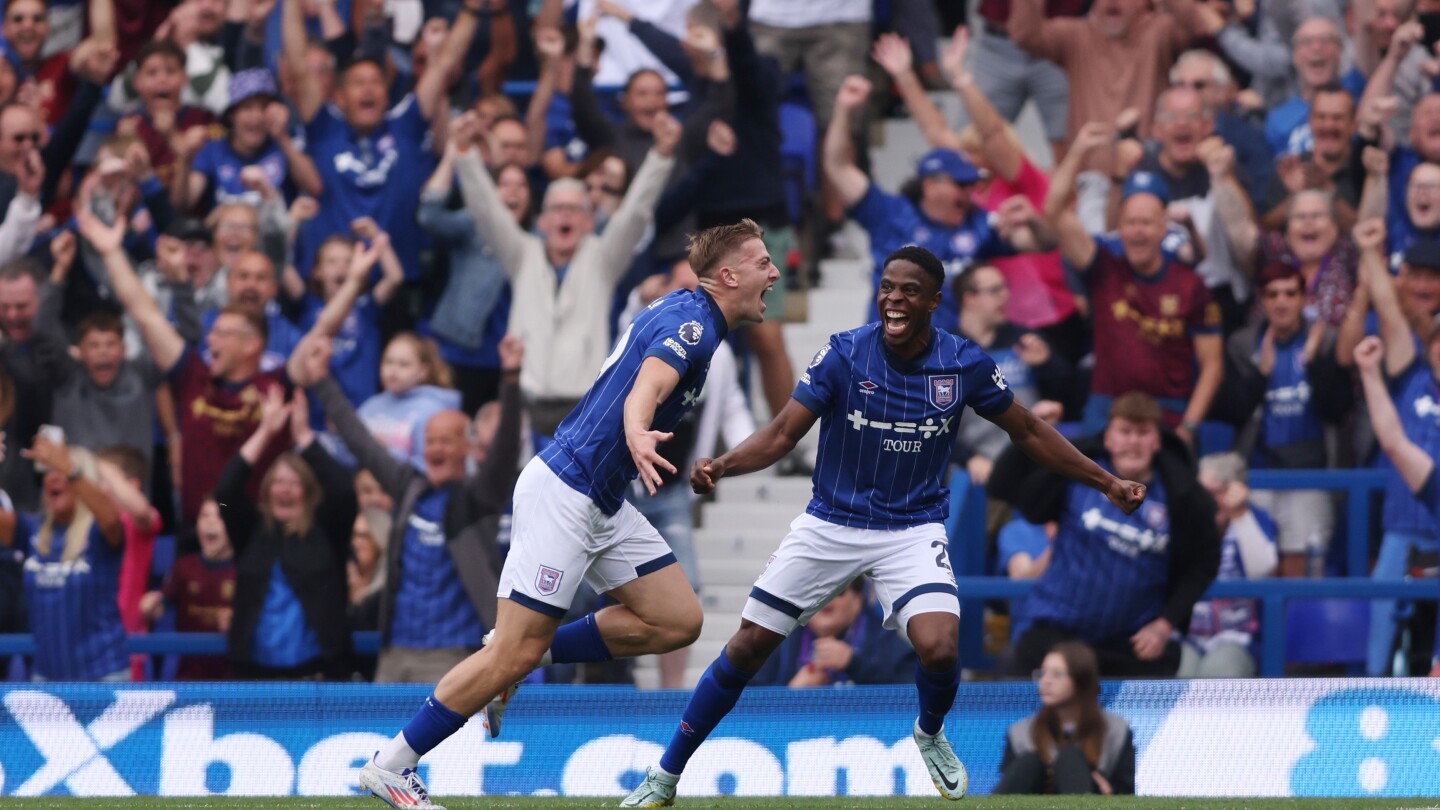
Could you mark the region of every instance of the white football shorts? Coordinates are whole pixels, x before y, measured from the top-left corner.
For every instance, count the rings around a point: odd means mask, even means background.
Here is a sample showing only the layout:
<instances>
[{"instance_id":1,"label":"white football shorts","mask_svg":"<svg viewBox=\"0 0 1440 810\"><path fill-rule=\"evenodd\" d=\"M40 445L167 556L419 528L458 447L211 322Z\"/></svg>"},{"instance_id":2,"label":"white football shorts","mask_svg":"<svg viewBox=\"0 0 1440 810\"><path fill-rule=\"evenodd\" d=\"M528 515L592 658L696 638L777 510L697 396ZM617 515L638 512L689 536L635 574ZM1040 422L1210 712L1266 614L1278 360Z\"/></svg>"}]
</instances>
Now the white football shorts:
<instances>
[{"instance_id":1,"label":"white football shorts","mask_svg":"<svg viewBox=\"0 0 1440 810\"><path fill-rule=\"evenodd\" d=\"M566 484L537 456L522 470L514 490L510 548L499 579L498 596L558 619L568 611L582 580L599 593L605 593L677 561L664 539L631 503L625 502L614 516L605 514L590 498Z\"/></svg>"},{"instance_id":2,"label":"white football shorts","mask_svg":"<svg viewBox=\"0 0 1440 810\"><path fill-rule=\"evenodd\" d=\"M791 523L791 529L755 583L741 616L786 637L800 624L804 624L858 575L869 575L885 613L885 628L904 631L910 618L921 613L946 612L959 616L958 594L948 556L948 541L943 524L931 523L894 530L859 529L834 524L803 513Z\"/></svg>"}]
</instances>

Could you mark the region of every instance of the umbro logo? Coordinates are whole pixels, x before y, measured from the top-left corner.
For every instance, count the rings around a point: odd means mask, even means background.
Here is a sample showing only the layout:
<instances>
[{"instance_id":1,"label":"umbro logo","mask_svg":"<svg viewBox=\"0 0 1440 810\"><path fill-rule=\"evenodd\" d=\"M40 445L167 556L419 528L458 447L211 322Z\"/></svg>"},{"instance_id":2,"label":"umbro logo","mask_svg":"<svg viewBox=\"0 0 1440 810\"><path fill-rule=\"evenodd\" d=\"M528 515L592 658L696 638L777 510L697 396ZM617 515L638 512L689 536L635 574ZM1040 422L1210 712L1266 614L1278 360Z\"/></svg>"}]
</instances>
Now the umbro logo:
<instances>
[{"instance_id":1,"label":"umbro logo","mask_svg":"<svg viewBox=\"0 0 1440 810\"><path fill-rule=\"evenodd\" d=\"M863 394L873 394L879 385L869 380L866 380L858 383L858 386Z\"/></svg>"}]
</instances>

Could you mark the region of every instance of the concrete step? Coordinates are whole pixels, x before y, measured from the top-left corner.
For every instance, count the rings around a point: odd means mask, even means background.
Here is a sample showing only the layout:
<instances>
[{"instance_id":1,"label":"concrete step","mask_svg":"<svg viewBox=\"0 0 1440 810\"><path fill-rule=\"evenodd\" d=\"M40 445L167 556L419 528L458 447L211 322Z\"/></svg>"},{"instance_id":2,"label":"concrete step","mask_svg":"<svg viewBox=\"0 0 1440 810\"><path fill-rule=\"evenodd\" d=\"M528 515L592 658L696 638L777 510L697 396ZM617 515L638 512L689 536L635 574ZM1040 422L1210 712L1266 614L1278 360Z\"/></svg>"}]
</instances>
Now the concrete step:
<instances>
[{"instance_id":1,"label":"concrete step","mask_svg":"<svg viewBox=\"0 0 1440 810\"><path fill-rule=\"evenodd\" d=\"M739 586L751 584L763 570L766 559L754 560L726 554L709 555L698 553L701 579L703 587L728 585Z\"/></svg>"},{"instance_id":2,"label":"concrete step","mask_svg":"<svg viewBox=\"0 0 1440 810\"><path fill-rule=\"evenodd\" d=\"M739 614L743 609L752 587L749 583L744 585L705 585L699 595L703 611L707 617L721 613Z\"/></svg>"},{"instance_id":3,"label":"concrete step","mask_svg":"<svg viewBox=\"0 0 1440 810\"><path fill-rule=\"evenodd\" d=\"M727 555L734 559L759 560L762 564L779 544L785 535L785 530L750 528L742 529L725 527L696 529L694 540L701 560L714 556Z\"/></svg>"},{"instance_id":4,"label":"concrete step","mask_svg":"<svg viewBox=\"0 0 1440 810\"><path fill-rule=\"evenodd\" d=\"M728 507L732 506L743 507L752 504L777 504L791 506L797 514L809 502L812 492L812 483L810 477L794 476L780 476L756 474L723 479L717 486L715 504Z\"/></svg>"},{"instance_id":5,"label":"concrete step","mask_svg":"<svg viewBox=\"0 0 1440 810\"><path fill-rule=\"evenodd\" d=\"M803 509L803 504L755 501L748 503L740 502L703 504L700 525L708 527L739 529L762 529L783 532L787 531L790 524Z\"/></svg>"}]
</instances>

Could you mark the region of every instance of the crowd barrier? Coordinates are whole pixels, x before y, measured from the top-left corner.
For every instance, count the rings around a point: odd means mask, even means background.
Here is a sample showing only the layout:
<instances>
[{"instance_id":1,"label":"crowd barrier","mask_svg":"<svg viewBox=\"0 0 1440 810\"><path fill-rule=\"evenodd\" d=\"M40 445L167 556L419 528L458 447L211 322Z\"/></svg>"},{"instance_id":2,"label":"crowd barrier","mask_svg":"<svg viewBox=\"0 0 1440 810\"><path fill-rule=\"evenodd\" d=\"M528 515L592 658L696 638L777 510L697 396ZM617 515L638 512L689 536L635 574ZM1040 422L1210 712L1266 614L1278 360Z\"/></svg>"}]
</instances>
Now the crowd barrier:
<instances>
[{"instance_id":1,"label":"crowd barrier","mask_svg":"<svg viewBox=\"0 0 1440 810\"><path fill-rule=\"evenodd\" d=\"M246 795L350 795L356 792L356 771L412 714L429 691L425 686L218 683L149 685L53 684L0 688L0 796ZM1201 796L1440 796L1440 682L1425 679L1107 682L1102 701L1131 722L1139 754L1137 785L1141 794ZM681 785L681 795L934 796L934 788L910 736L916 709L913 686L799 690L750 689L692 762ZM521 691L500 739L490 740L476 721L427 756L421 770L435 795L621 796L634 786L674 732L688 693L614 687L538 686ZM1007 726L1038 708L1033 684L963 684L946 727L970 773L972 793L987 794L996 785Z\"/></svg>"}]
</instances>

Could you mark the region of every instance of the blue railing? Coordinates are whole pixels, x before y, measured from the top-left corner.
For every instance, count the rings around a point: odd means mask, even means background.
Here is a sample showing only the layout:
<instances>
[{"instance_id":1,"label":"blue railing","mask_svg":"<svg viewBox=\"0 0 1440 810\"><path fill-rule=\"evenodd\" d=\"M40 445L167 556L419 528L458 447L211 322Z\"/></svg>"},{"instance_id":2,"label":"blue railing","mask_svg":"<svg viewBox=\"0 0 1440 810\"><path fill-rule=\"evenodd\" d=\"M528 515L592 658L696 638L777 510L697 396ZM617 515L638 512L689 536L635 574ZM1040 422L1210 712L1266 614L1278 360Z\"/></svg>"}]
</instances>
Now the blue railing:
<instances>
[{"instance_id":1,"label":"blue railing","mask_svg":"<svg viewBox=\"0 0 1440 810\"><path fill-rule=\"evenodd\" d=\"M1290 598L1438 598L1434 583L1404 585L1350 580L1368 576L1371 493L1385 488L1387 479L1385 471L1368 469L1341 470L1257 470L1250 473L1251 489L1340 491L1347 493L1346 514L1347 545L1345 578L1303 580L1270 580L1240 583L1217 583L1215 588L1252 587L1262 590L1238 594L1223 590L1219 595L1246 595L1262 599L1265 619L1262 633L1266 638L1261 673L1267 676L1284 675L1284 604ZM1028 592L1028 584L991 576L986 555L987 543L976 539L985 537L987 503L984 491L969 484L968 473L961 471L952 476L950 514L946 529L951 542L951 558L958 580L970 585L960 587L962 610L960 650L962 659L979 669L993 667L993 658L983 652L984 599L1014 597ZM1296 587L1318 589L1301 593L1290 589ZM1355 594L1354 588L1378 588Z\"/></svg>"}]
</instances>

